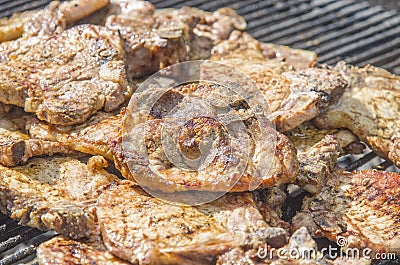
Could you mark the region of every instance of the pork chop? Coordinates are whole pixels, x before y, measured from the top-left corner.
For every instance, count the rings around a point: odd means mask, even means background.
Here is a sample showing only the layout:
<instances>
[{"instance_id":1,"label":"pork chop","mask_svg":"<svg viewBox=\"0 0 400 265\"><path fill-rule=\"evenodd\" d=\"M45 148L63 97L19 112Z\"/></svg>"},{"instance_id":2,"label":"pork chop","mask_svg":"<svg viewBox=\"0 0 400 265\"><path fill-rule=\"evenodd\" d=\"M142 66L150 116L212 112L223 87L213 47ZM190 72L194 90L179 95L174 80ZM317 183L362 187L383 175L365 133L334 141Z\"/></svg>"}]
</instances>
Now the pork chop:
<instances>
[{"instance_id":1,"label":"pork chop","mask_svg":"<svg viewBox=\"0 0 400 265\"><path fill-rule=\"evenodd\" d=\"M0 101L7 104L11 104L22 107L28 112L33 112L41 119L56 124L76 124L84 121L98 110L103 109L108 112L116 109L126 100L130 93L130 89L126 77L124 61L124 53L121 40L118 34L100 26L90 25L80 25L47 38L42 38L36 43L28 47L21 45L13 51L2 55L0 76L2 80L0 84Z\"/></svg>"},{"instance_id":2,"label":"pork chop","mask_svg":"<svg viewBox=\"0 0 400 265\"><path fill-rule=\"evenodd\" d=\"M328 108L327 111L315 119L314 122L319 128L348 128L363 141L369 145L373 151L385 158L391 157L394 163L400 164L395 155L388 155L393 145L392 138L396 136L400 130L400 122L398 118L400 113L400 77L392 74L385 70L371 66L367 66L360 68L346 64L342 62L336 65L335 69L340 71L347 81L349 85L344 94L338 103Z\"/></svg>"},{"instance_id":3,"label":"pork chop","mask_svg":"<svg viewBox=\"0 0 400 265\"><path fill-rule=\"evenodd\" d=\"M219 44L213 48L213 54L210 59L230 66L246 74L257 86L261 91L267 102L271 115L271 119L274 121L278 131L287 131L292 129L304 122L312 119L324 111L330 105L336 102L344 91L346 86L346 82L338 72L324 69L308 68L304 70L293 71L293 67L286 63L276 59L272 60L267 60L262 51L260 42L254 39L246 33L237 32L233 32L228 40Z\"/></svg>"},{"instance_id":4,"label":"pork chop","mask_svg":"<svg viewBox=\"0 0 400 265\"><path fill-rule=\"evenodd\" d=\"M129 181L122 181L121 184L112 186L98 197L97 214L104 243L108 251L116 256L129 261L134 264L210 264L216 256L234 247L243 246L257 247L264 242L263 238L268 235L268 226L263 220L257 209L250 193L234 194L228 194L214 202L199 206L186 206L171 205L149 196L136 185Z\"/></svg>"},{"instance_id":5,"label":"pork chop","mask_svg":"<svg viewBox=\"0 0 400 265\"><path fill-rule=\"evenodd\" d=\"M117 258L104 249L102 242L93 242L77 241L61 236L57 236L52 239L45 242L38 246L37 251L37 258L40 265L80 265L84 264L99 265L129 265L130 263Z\"/></svg>"},{"instance_id":6,"label":"pork chop","mask_svg":"<svg viewBox=\"0 0 400 265\"><path fill-rule=\"evenodd\" d=\"M242 176L234 175L238 182L232 187L229 181L218 177L229 169L226 165L235 161L240 154L236 149L232 149L222 137L219 141L215 158L203 173L198 171L186 171L175 165L166 157L171 153L171 149L164 150L162 139L164 125L169 126L164 118L159 118L156 110L158 105L153 106L153 116L149 121L132 128L144 132L146 145L150 147L147 158L130 148L123 150L122 143L122 115L115 116L88 127L70 130L37 121L32 124L30 131L32 137L45 140L58 141L67 145L73 149L86 153L102 155L109 159L114 161L117 167L125 178L135 180L138 176L143 182L142 184L154 189L158 189L170 192L192 190L215 191L226 191L227 186L233 188L229 191L248 191L254 181L261 183L257 188L277 186L292 182L297 175L298 167L296 152L287 137L275 131L272 127L264 128L268 132L269 138L263 137L263 144L257 144L253 142L249 142L249 147L251 158L245 166ZM182 133L188 137L193 137L194 141L199 141L208 134L219 131L222 127L210 118L205 117L193 119ZM174 95L185 91L200 95L215 88L197 85L187 86L178 88ZM257 124L251 115L243 118L248 127L248 133L252 134L249 141L253 141L260 132ZM268 161L266 153L270 143L276 145L272 159ZM199 152L195 143L193 146L186 146L182 149L186 154ZM155 175L148 165L156 166L162 177ZM258 168L270 161L271 167L267 174L268 167ZM131 133L127 137L140 137L141 134ZM204 128L192 136L191 130L196 131L200 128ZM137 139L132 139L127 142L137 143ZM171 101L162 101L158 104L163 104ZM125 117L132 117L128 112ZM141 176L147 176L146 180ZM239 111L236 116L240 116Z\"/></svg>"},{"instance_id":7,"label":"pork chop","mask_svg":"<svg viewBox=\"0 0 400 265\"><path fill-rule=\"evenodd\" d=\"M367 170L349 173L339 171L329 177L325 187L318 194L309 197L304 200L303 206L301 212L296 215L292 221L293 228L306 226L314 237L325 237L333 241L337 241L340 237L344 237L347 248L357 248L361 249L370 248L373 253L394 253L399 255L400 251L400 203L399 199L400 187L400 175L392 172L385 172L374 170Z\"/></svg>"},{"instance_id":8,"label":"pork chop","mask_svg":"<svg viewBox=\"0 0 400 265\"><path fill-rule=\"evenodd\" d=\"M73 158L51 157L53 158L33 158L25 165L12 168L0 167L0 208L1 212L19 220L19 225L26 225L44 230L54 229L58 233L74 238L82 238L89 237L95 232L94 225L96 221L94 210L95 203L102 186L118 181L117 177L107 172L103 169L108 163L101 157L91 157L87 164Z\"/></svg>"},{"instance_id":9,"label":"pork chop","mask_svg":"<svg viewBox=\"0 0 400 265\"><path fill-rule=\"evenodd\" d=\"M198 59L205 59L209 57L211 49L215 43L227 38L232 30L244 30L246 23L243 18L236 14L232 9L226 8L220 9L213 13L203 11L195 8L185 7L178 9L173 9L155 10L154 6L148 2L144 1L135 1L131 3L124 1L116 0L111 2L111 7L110 14L105 23L108 28L119 31L124 39L124 46L127 56L128 75L133 78L139 78L151 74L164 67L184 61Z\"/></svg>"}]
</instances>

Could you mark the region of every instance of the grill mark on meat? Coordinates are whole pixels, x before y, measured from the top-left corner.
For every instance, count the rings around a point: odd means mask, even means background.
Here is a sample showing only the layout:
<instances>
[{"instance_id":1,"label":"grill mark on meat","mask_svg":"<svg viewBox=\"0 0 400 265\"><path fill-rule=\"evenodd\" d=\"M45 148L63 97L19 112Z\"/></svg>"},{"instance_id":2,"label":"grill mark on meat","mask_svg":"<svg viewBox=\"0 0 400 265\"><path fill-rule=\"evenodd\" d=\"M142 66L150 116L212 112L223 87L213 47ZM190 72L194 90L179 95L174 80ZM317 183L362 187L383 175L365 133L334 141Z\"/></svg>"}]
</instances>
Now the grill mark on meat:
<instances>
[{"instance_id":1,"label":"grill mark on meat","mask_svg":"<svg viewBox=\"0 0 400 265\"><path fill-rule=\"evenodd\" d=\"M246 33L238 32L233 32L228 40L222 42L213 48L213 53L210 59L216 61L226 64L242 72L250 77L255 83L261 91L266 100L273 119L279 131L287 131L296 127L302 123L312 119L321 113L330 105L336 102L342 94L347 84L339 72L325 69L308 68L304 70L294 71L292 66L278 59L269 59L265 57L261 48L261 43ZM236 81L241 84L240 80Z\"/></svg>"},{"instance_id":2,"label":"grill mark on meat","mask_svg":"<svg viewBox=\"0 0 400 265\"><path fill-rule=\"evenodd\" d=\"M131 92L126 77L124 61L124 53L121 40L118 34L100 26L90 25L80 25L57 34L46 38L42 38L28 47L23 44L11 52L6 52L2 54L3 59L0 63L2 70L0 74L3 78L0 87L1 101L5 103L24 107L25 111L36 113L38 117L51 123L69 125L83 122L98 110L112 111L119 107L127 98Z\"/></svg>"},{"instance_id":3,"label":"grill mark on meat","mask_svg":"<svg viewBox=\"0 0 400 265\"><path fill-rule=\"evenodd\" d=\"M400 254L399 246L400 240L400 211L399 207L400 175L392 172L383 172L375 170L366 170L352 173L342 173L339 171L329 177L326 185L318 194L309 197L304 200L302 211L295 216L292 222L293 227L306 226L313 235L317 237L326 237L332 241L336 241L339 235L346 238L348 242L347 248L355 247L360 249L369 248L375 253L380 252Z\"/></svg>"},{"instance_id":4,"label":"grill mark on meat","mask_svg":"<svg viewBox=\"0 0 400 265\"><path fill-rule=\"evenodd\" d=\"M362 68L355 67L341 62L335 68L341 72L348 82L349 86L342 97L337 104L329 107L327 111L315 119L314 122L319 128L348 128L363 141L367 143L375 153L383 157L392 159L395 164L400 165L396 155L392 154L395 152L395 145L392 141L398 134L400 127L400 123L398 119L400 111L400 77L394 75L382 69L371 66L366 66Z\"/></svg>"},{"instance_id":5,"label":"grill mark on meat","mask_svg":"<svg viewBox=\"0 0 400 265\"><path fill-rule=\"evenodd\" d=\"M157 199L150 197L137 186L126 180L117 185L111 186L108 190L102 193L98 200L97 213L105 246L109 252L134 264L209 264L218 255L236 246L251 247L257 247L264 242L269 227L263 220L262 216L258 211L250 193L228 194L214 202L199 206L180 206L167 204Z\"/></svg>"},{"instance_id":6,"label":"grill mark on meat","mask_svg":"<svg viewBox=\"0 0 400 265\"><path fill-rule=\"evenodd\" d=\"M25 165L12 168L0 167L0 211L18 220L20 225L26 225L44 230L53 229L57 232L75 239L89 237L96 231L94 226L96 221L94 210L97 196L101 193L102 187L118 180L116 176L106 172L103 168L107 166L107 162L101 157L93 157L85 164L73 158L52 157L54 158L33 158Z\"/></svg>"}]
</instances>

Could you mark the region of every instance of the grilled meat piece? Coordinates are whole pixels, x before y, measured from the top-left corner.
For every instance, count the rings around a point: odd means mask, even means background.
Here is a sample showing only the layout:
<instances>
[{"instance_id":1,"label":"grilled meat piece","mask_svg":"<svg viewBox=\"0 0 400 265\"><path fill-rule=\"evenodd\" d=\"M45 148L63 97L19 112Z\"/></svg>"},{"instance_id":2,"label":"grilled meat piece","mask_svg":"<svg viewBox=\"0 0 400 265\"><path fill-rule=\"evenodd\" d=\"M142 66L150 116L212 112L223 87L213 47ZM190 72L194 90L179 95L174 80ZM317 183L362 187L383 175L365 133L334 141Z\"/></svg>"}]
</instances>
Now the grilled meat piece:
<instances>
[{"instance_id":1,"label":"grilled meat piece","mask_svg":"<svg viewBox=\"0 0 400 265\"><path fill-rule=\"evenodd\" d=\"M287 131L292 129L304 122L312 119L324 111L330 105L336 102L344 91L347 84L338 72L324 69L309 68L305 70L298 71L294 71L290 65L279 60L267 60L262 52L259 42L246 33L236 32L232 32L230 39L213 48L213 54L210 59L216 61L226 64L242 72L255 82L265 98L271 113L271 119L273 119L279 131Z\"/></svg>"},{"instance_id":2,"label":"grilled meat piece","mask_svg":"<svg viewBox=\"0 0 400 265\"><path fill-rule=\"evenodd\" d=\"M266 60L277 59L274 61L281 61L286 63L295 69L298 70L309 68L315 64L317 60L317 56L314 52L295 49L284 46L267 43L263 43L255 39L249 34L245 32L233 31L227 39L221 42L215 47L212 50L212 59L217 60L223 60L235 58L254 60Z\"/></svg>"},{"instance_id":3,"label":"grilled meat piece","mask_svg":"<svg viewBox=\"0 0 400 265\"><path fill-rule=\"evenodd\" d=\"M44 8L39 10L29 11L13 14L13 16L9 18L2 18L0 21L0 42L13 40L23 36L25 39L33 36L40 37L51 35L63 31L67 25L70 25L74 22L87 16L108 4L108 0L73 0L60 3L59 1L54 1Z\"/></svg>"},{"instance_id":4,"label":"grilled meat piece","mask_svg":"<svg viewBox=\"0 0 400 265\"><path fill-rule=\"evenodd\" d=\"M238 157L238 151L233 149L221 137L219 143L216 154L211 166L206 168L207 175L197 171L187 171L175 166L167 159L162 140L163 125L169 126L165 119L152 119L134 128L134 130L145 130L145 141L147 146L151 146L147 158L132 150L127 153L122 151L122 115L117 115L88 127L69 130L64 127L53 126L37 121L33 123L30 129L30 134L35 138L53 141L58 141L67 145L73 149L86 153L102 155L114 161L117 167L125 178L133 180L137 177L141 177L146 173L148 177L147 182L142 184L169 192L191 190L216 191L224 191L232 183L224 179L218 179L219 174L224 173L227 165L224 161L227 157ZM272 158L270 171L262 176L256 169L258 165L262 166L266 159L268 150L262 145L251 141L258 138L259 130L258 126L254 119L245 115L244 119L249 132L243 132L252 134L249 141L252 158L248 162L243 174L231 191L248 191L255 180L260 182L259 188L277 186L291 182L295 179L298 171L298 163L296 157L296 152L287 137L277 132L272 128L265 128L270 138L262 137L266 145L276 143L275 153ZM181 130L188 137L197 141L201 140L201 133L208 133L217 132L221 129L218 122L214 122L209 118L191 119L190 125ZM198 85L179 87L176 93L180 93L188 89L193 94L207 94L210 87ZM198 149L197 145L184 147L185 152L195 154ZM149 169L150 164L155 165L163 177L157 176ZM131 133L126 137L134 137L129 141L136 144L140 134ZM196 127L203 130L192 135L191 131L197 131ZM164 107L163 101L159 103ZM126 117L132 117L128 113ZM158 109L156 105L153 109ZM131 171L127 166L131 166ZM166 150L171 153L170 149Z\"/></svg>"},{"instance_id":5,"label":"grilled meat piece","mask_svg":"<svg viewBox=\"0 0 400 265\"><path fill-rule=\"evenodd\" d=\"M306 226L314 237L326 237L335 242L340 236L345 238L348 248L356 247L361 249L370 248L372 253L383 252L400 254L400 202L399 198L400 190L400 175L396 173L373 170L366 170L357 172L347 173L338 172L329 176L326 186L317 194L309 197L304 200L302 211L295 216L292 222L294 228L302 226Z\"/></svg>"},{"instance_id":6,"label":"grilled meat piece","mask_svg":"<svg viewBox=\"0 0 400 265\"><path fill-rule=\"evenodd\" d=\"M293 233L286 245L278 249L271 249L270 246L266 250L264 245L262 251L257 251L256 249L245 251L239 248L236 248L218 257L216 264L219 265L261 265L265 264L274 265L298 265L307 264L311 265L324 264L330 264L323 260L323 256L317 249L317 245L304 226ZM310 257L301 256L301 254L306 253L304 250L312 250L315 256L308 256ZM293 258L296 249L299 251L299 258ZM261 250L261 248L257 249Z\"/></svg>"},{"instance_id":7,"label":"grilled meat piece","mask_svg":"<svg viewBox=\"0 0 400 265\"><path fill-rule=\"evenodd\" d=\"M337 104L329 107L327 111L315 119L314 122L319 128L348 128L363 141L369 145L373 151L384 158L388 158L390 150L393 144L391 139L397 135L400 130L400 122L398 118L400 111L400 77L392 74L382 69L371 66L367 66L360 68L346 64L341 62L334 68L340 71L347 81L349 85L342 97ZM400 163L395 156L390 155L394 162L400 165Z\"/></svg>"},{"instance_id":8,"label":"grilled meat piece","mask_svg":"<svg viewBox=\"0 0 400 265\"><path fill-rule=\"evenodd\" d=\"M212 13L199 10L195 8L184 7L180 9L168 9L156 11L154 7L148 2L144 1L135 1L131 3L124 1L112 1L111 14L106 21L106 26L111 29L118 30L121 34L124 40L124 46L127 56L128 75L133 78L139 78L154 73L159 69L179 62L196 59L205 59L209 57L212 46L219 41L228 37L231 31L236 29L243 30L246 25L244 19L228 8L224 8Z\"/></svg>"},{"instance_id":9,"label":"grilled meat piece","mask_svg":"<svg viewBox=\"0 0 400 265\"><path fill-rule=\"evenodd\" d=\"M26 122L32 119L34 117L18 109L14 109L8 113L0 115L0 164L11 167L26 163L29 158L36 156L43 156L47 155L51 156L58 153L67 154L74 154L75 152L67 146L61 143L37 139L31 139L28 135L24 133Z\"/></svg>"},{"instance_id":10,"label":"grilled meat piece","mask_svg":"<svg viewBox=\"0 0 400 265\"><path fill-rule=\"evenodd\" d=\"M93 226L97 220L94 214L94 207L102 186L118 180L116 176L108 173L103 168L107 166L107 162L101 157L94 157L90 158L87 165L76 159L55 157L51 158L33 158L25 165L12 168L12 169L0 166L0 208L1 212L19 220L19 224L38 228L42 230L54 229L58 233L74 238L90 237L95 230Z\"/></svg>"},{"instance_id":11,"label":"grilled meat piece","mask_svg":"<svg viewBox=\"0 0 400 265\"><path fill-rule=\"evenodd\" d=\"M0 114L7 113L5 112L11 111L9 110L13 107L10 105L8 105L0 102Z\"/></svg>"},{"instance_id":12,"label":"grilled meat piece","mask_svg":"<svg viewBox=\"0 0 400 265\"><path fill-rule=\"evenodd\" d=\"M265 57L270 58L268 59L278 58L292 66L297 70L305 69L314 66L317 62L317 54L314 52L305 50L295 49L285 46L268 43L261 43L260 45L263 53Z\"/></svg>"},{"instance_id":13,"label":"grilled meat piece","mask_svg":"<svg viewBox=\"0 0 400 265\"><path fill-rule=\"evenodd\" d=\"M0 100L4 103L24 107L25 111L36 113L38 118L56 124L63 124L67 125L80 123L102 108L107 112L117 109L126 99L130 92L126 76L124 62L124 54L121 40L118 34L100 26L90 25L80 25L39 41L26 50L24 46L19 47L2 61L0 74L2 81L0 85Z\"/></svg>"},{"instance_id":14,"label":"grilled meat piece","mask_svg":"<svg viewBox=\"0 0 400 265\"><path fill-rule=\"evenodd\" d=\"M330 135L334 136L335 140L338 142L339 146L340 155L355 154L361 154L365 148L365 146L352 132L347 129L340 128L338 129L319 129L311 122L306 122L289 131L285 132L296 148L298 152L306 152L313 146L322 140L325 136Z\"/></svg>"},{"instance_id":15,"label":"grilled meat piece","mask_svg":"<svg viewBox=\"0 0 400 265\"><path fill-rule=\"evenodd\" d=\"M118 185L114 185L100 195L98 199L97 214L104 242L108 251L116 256L136 264L210 264L216 255L220 254L234 247L245 246L257 247L263 243L268 231L268 226L263 220L257 209L250 193L234 194L228 194L214 202L199 206L180 206L168 204L149 196L137 186L128 181L123 181Z\"/></svg>"},{"instance_id":16,"label":"grilled meat piece","mask_svg":"<svg viewBox=\"0 0 400 265\"><path fill-rule=\"evenodd\" d=\"M37 257L40 265L61 265L65 264L72 265L81 265L85 264L98 265L129 265L130 263L117 258L105 250L102 242L94 242L76 241L62 236L58 236L45 242L38 246L37 251Z\"/></svg>"},{"instance_id":17,"label":"grilled meat piece","mask_svg":"<svg viewBox=\"0 0 400 265\"><path fill-rule=\"evenodd\" d=\"M322 140L311 147L306 151L298 153L298 159L300 163L299 173L297 177L296 183L305 190L311 193L315 193L320 192L321 188L325 186L326 179L329 174L335 170L337 166L336 162L339 155L339 144L336 140L332 135L326 135Z\"/></svg>"}]
</instances>

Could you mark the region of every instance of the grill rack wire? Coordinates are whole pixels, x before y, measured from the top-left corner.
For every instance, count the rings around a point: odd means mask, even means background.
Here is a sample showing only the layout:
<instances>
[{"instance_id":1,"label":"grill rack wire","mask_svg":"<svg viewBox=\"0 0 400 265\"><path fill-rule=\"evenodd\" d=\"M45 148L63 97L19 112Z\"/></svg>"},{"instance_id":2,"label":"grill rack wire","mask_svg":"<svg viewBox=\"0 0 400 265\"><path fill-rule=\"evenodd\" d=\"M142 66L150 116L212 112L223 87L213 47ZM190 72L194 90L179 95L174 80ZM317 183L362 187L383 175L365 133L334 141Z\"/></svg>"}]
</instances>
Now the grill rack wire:
<instances>
[{"instance_id":1,"label":"grill rack wire","mask_svg":"<svg viewBox=\"0 0 400 265\"><path fill-rule=\"evenodd\" d=\"M242 1L230 0L213 1L202 0L151 0L157 8L178 8L186 5L210 11L223 7L232 7L248 21L247 32L262 41L291 46L295 48L313 50L318 53L320 63L334 64L341 60L357 65L363 66L369 63L386 69L396 74L400 74L400 14L394 10L388 11L380 6L372 6L367 1L347 0L249 0ZM45 233L34 228L19 226L18 222L0 213L0 265L21 264L37 264L35 256L37 246L55 235L52 231ZM344 156L339 159L339 165L350 171L358 169L375 168L380 170L399 171L390 161L383 160L369 150L362 155L354 156ZM12 13L41 8L48 4L51 0L3 0L0 4L0 18L12 15ZM400 264L400 257L393 261L380 261L379 265L390 264ZM286 215L292 215L296 211L296 207L288 207Z\"/></svg>"}]
</instances>

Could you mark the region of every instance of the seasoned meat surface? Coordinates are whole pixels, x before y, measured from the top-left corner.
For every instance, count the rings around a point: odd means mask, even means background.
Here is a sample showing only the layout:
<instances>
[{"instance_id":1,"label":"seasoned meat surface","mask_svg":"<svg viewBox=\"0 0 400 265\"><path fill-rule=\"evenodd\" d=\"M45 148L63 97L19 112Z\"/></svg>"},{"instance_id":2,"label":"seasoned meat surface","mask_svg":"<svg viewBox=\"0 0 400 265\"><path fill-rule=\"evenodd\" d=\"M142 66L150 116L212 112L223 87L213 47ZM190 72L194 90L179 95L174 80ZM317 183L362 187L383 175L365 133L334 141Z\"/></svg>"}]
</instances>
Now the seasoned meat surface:
<instances>
[{"instance_id":1,"label":"seasoned meat surface","mask_svg":"<svg viewBox=\"0 0 400 265\"><path fill-rule=\"evenodd\" d=\"M234 247L245 246L258 247L268 235L268 226L263 220L257 209L250 193L234 194L228 194L214 202L199 206L181 206L168 204L157 199L150 197L140 188L128 181L123 181L118 185L114 185L100 195L98 201L97 214L104 242L107 250L116 256L136 264L210 264L216 256Z\"/></svg>"},{"instance_id":2,"label":"seasoned meat surface","mask_svg":"<svg viewBox=\"0 0 400 265\"><path fill-rule=\"evenodd\" d=\"M84 265L88 264L95 265L129 265L130 263L117 258L104 249L101 242L93 242L77 241L61 236L56 236L56 237L41 244L37 249L37 257L40 265L59 265L63 264L74 265Z\"/></svg>"},{"instance_id":3,"label":"seasoned meat surface","mask_svg":"<svg viewBox=\"0 0 400 265\"><path fill-rule=\"evenodd\" d=\"M221 40L228 38L231 31L236 30L244 30L246 23L243 18L236 14L232 9L226 8L220 9L213 13L207 12L194 8L185 7L178 9L172 9L156 10L149 2L143 1L137 1L130 3L123 1L112 1L110 13L106 21L106 26L111 29L118 30L121 34L124 40L124 46L127 56L127 61L128 73L130 77L137 78L151 74L164 67L184 61L198 59L205 59L209 57L212 46Z\"/></svg>"},{"instance_id":4,"label":"seasoned meat surface","mask_svg":"<svg viewBox=\"0 0 400 265\"><path fill-rule=\"evenodd\" d=\"M254 39L246 33L237 32L233 32L228 40L225 41L213 48L213 54L210 59L216 61L226 64L246 74L258 86L266 100L273 119L279 131L287 131L296 127L302 123L312 119L324 111L328 106L337 101L343 92L347 84L339 72L330 70L323 69L309 68L304 70L294 71L290 65L280 60L267 60L264 55L260 47L260 42Z\"/></svg>"},{"instance_id":5,"label":"seasoned meat surface","mask_svg":"<svg viewBox=\"0 0 400 265\"><path fill-rule=\"evenodd\" d=\"M16 47L12 52L0 53L3 58L0 63L1 67L0 100L4 103L24 107L25 111L36 113L39 119L45 120L51 123L69 125L83 122L93 114L102 109L108 112L116 109L125 101L130 93L130 89L126 77L122 41L118 34L100 26L90 25L80 25L39 41L27 49L24 45Z\"/></svg>"},{"instance_id":6,"label":"seasoned meat surface","mask_svg":"<svg viewBox=\"0 0 400 265\"><path fill-rule=\"evenodd\" d=\"M91 157L86 165L75 158L66 158L54 157L52 158L33 158L25 165L12 168L0 167L0 211L18 220L20 224L38 228L42 230L54 229L58 233L74 238L90 237L95 231L94 226L96 219L94 212L97 197L103 185L107 185L118 180L116 176L110 174L103 169L108 163L101 157Z\"/></svg>"},{"instance_id":7,"label":"seasoned meat surface","mask_svg":"<svg viewBox=\"0 0 400 265\"><path fill-rule=\"evenodd\" d=\"M312 122L306 122L293 129L284 133L286 134L293 143L298 151L299 152L306 152L309 148L313 146L322 140L325 136L330 135L334 136L335 140L338 142L339 146L340 155L355 154L361 154L365 148L365 145L359 140L357 136L353 134L350 130L342 128L336 129L320 129L315 126Z\"/></svg>"},{"instance_id":8,"label":"seasoned meat surface","mask_svg":"<svg viewBox=\"0 0 400 265\"><path fill-rule=\"evenodd\" d=\"M302 211L295 216L292 222L294 228L305 226L316 237L326 237L335 242L340 236L345 238L349 248L355 247L360 249L369 248L375 253L380 252L400 254L400 210L399 206L400 178L399 174L391 172L385 172L374 170L366 170L352 173L345 173L338 172L329 176L326 186L317 194L306 198L303 204Z\"/></svg>"},{"instance_id":9,"label":"seasoned meat surface","mask_svg":"<svg viewBox=\"0 0 400 265\"><path fill-rule=\"evenodd\" d=\"M46 36L63 31L67 26L80 19L92 13L108 4L108 0L74 0L65 2L53 1L43 9L19 13L15 13L9 18L2 18L0 21L0 42L13 40L22 36L24 38Z\"/></svg>"},{"instance_id":10,"label":"seasoned meat surface","mask_svg":"<svg viewBox=\"0 0 400 265\"><path fill-rule=\"evenodd\" d=\"M179 148L189 155L197 155L199 143L205 135L221 134L218 139L215 147L216 153L211 165L203 171L188 171L176 166L167 159L167 155L172 153L170 149L164 150L165 146L162 139L164 125L169 126L167 120L163 118L150 117L148 121L133 128L132 132L128 135L127 142L139 143L140 131L144 130L144 140L148 149L148 159L134 150L122 151L122 115L120 114L87 127L69 130L62 127L52 126L38 121L31 126L30 133L35 138L60 142L69 146L73 149L86 153L102 155L114 161L117 167L125 178L133 180L140 176L143 185L170 192L192 190L215 191L224 191L232 184L228 180L217 178L229 170L226 165L229 160L232 165L240 155L239 151L232 148L227 141L222 126L214 120L206 117L190 119L187 124L183 126L178 124L172 128L179 128L181 135ZM251 189L251 184L255 181L261 184L257 188L277 186L292 182L296 177L298 170L298 164L296 156L296 152L288 138L271 127L265 129L269 137L262 137L264 146L272 144L277 146L271 151L274 157L267 161L269 149L251 140L257 138L261 132L254 118L251 114L242 116L249 132L243 132L251 134L248 147L253 158L247 162L242 175L234 175L238 181L230 191L246 191ZM201 95L207 95L211 87L198 85L188 85L177 89L176 93L189 93ZM148 165L156 166L161 175L155 175ZM185 141L189 143L192 138L194 145L184 145ZM271 167L263 166L270 160ZM264 170L265 175L260 174L258 170ZM235 160L226 159L233 156ZM175 140L176 134L171 134ZM239 111L235 116L240 116ZM146 174L147 178L141 178ZM162 101L161 106L166 103ZM127 117L131 116L128 112Z\"/></svg>"},{"instance_id":11,"label":"seasoned meat surface","mask_svg":"<svg viewBox=\"0 0 400 265\"><path fill-rule=\"evenodd\" d=\"M311 265L324 264L331 264L323 259L323 255L317 250L317 245L305 227L301 227L293 233L286 245L281 247L279 252L275 247L273 251L269 248L270 252L267 250L257 252L260 249L252 249L247 251L237 248L231 250L218 257L216 264L219 265L261 265L265 264L274 265L298 265L307 264ZM301 257L297 259L290 257L290 253L295 253L294 250L297 250L303 253L304 249L310 250L310 249L314 251L315 256L311 257Z\"/></svg>"},{"instance_id":12,"label":"seasoned meat surface","mask_svg":"<svg viewBox=\"0 0 400 265\"><path fill-rule=\"evenodd\" d=\"M346 64L341 62L334 68L340 71L347 81L349 85L344 94L337 104L333 105L324 113L315 119L315 124L320 128L348 128L363 141L365 142L379 155L386 158L391 157L395 163L400 164L395 155L388 155L393 145L392 140L400 132L400 122L398 118L400 111L400 77L392 74L382 69L371 66L367 66L360 68Z\"/></svg>"},{"instance_id":13,"label":"seasoned meat surface","mask_svg":"<svg viewBox=\"0 0 400 265\"><path fill-rule=\"evenodd\" d=\"M331 135L327 135L321 140L307 150L298 152L298 159L300 163L299 173L297 177L296 184L303 188L305 190L311 193L317 193L321 188L325 186L327 176L337 168L337 159L339 155L339 144L337 140Z\"/></svg>"}]
</instances>

